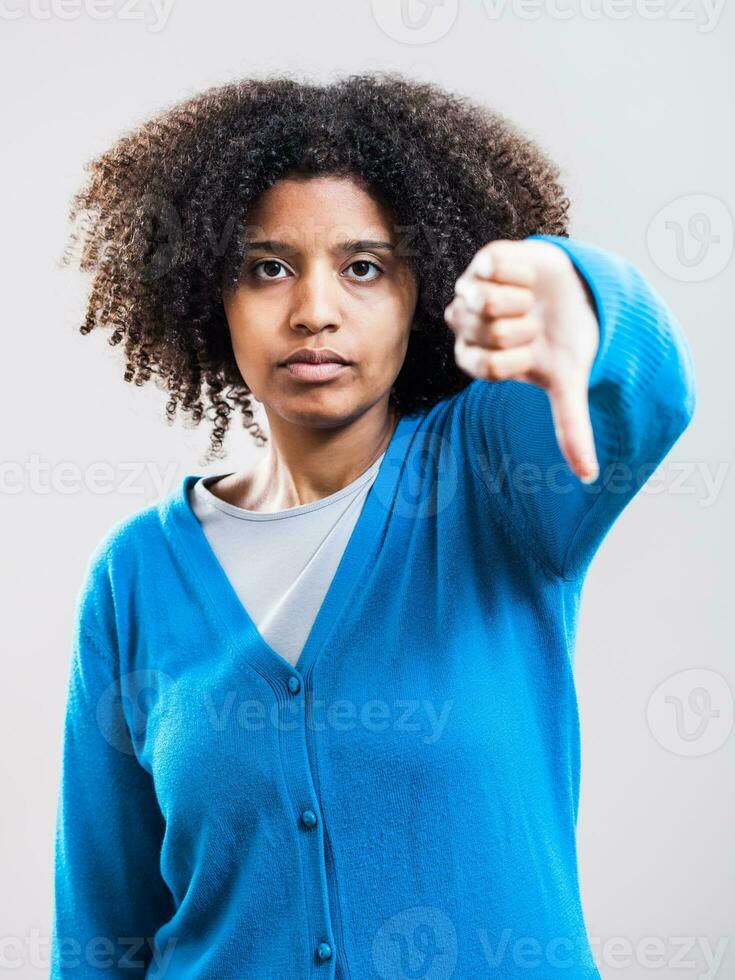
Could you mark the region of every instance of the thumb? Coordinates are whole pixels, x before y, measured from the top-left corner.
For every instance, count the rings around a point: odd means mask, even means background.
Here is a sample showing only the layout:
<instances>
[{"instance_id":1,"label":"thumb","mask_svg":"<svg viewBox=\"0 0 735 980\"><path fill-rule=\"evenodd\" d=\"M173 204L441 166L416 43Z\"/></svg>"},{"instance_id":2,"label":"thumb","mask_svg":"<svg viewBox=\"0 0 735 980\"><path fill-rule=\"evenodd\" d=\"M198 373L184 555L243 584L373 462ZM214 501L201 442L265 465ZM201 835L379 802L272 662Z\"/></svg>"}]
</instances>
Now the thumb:
<instances>
[{"instance_id":1,"label":"thumb","mask_svg":"<svg viewBox=\"0 0 735 980\"><path fill-rule=\"evenodd\" d=\"M564 381L548 391L557 441L562 453L577 476L585 483L591 483L599 476L599 470L589 409L587 380L581 372L565 377Z\"/></svg>"}]
</instances>

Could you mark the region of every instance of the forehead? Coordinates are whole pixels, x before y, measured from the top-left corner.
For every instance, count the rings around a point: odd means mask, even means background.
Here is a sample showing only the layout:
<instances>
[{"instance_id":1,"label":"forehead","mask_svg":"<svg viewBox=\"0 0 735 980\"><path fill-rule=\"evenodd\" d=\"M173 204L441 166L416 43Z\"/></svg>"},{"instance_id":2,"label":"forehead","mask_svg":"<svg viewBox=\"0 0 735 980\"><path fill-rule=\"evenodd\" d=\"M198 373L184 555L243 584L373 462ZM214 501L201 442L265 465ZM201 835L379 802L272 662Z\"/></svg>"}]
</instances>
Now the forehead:
<instances>
[{"instance_id":1,"label":"forehead","mask_svg":"<svg viewBox=\"0 0 735 980\"><path fill-rule=\"evenodd\" d=\"M334 176L317 176L313 177L287 177L278 180L260 196L250 211L249 226L255 225L269 237L295 237L314 236L319 239L339 233L344 237L366 238L380 236L393 241L394 235L392 218L388 209L371 193L350 177Z\"/></svg>"}]
</instances>

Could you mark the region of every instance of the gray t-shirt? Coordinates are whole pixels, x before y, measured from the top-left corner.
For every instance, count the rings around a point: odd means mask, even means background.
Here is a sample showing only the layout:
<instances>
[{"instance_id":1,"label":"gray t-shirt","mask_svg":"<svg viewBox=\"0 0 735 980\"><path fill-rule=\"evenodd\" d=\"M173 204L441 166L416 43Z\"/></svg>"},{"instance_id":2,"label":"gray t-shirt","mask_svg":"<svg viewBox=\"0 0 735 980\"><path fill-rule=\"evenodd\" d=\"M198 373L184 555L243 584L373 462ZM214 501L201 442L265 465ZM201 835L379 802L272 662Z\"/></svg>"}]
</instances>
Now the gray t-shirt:
<instances>
[{"instance_id":1,"label":"gray t-shirt","mask_svg":"<svg viewBox=\"0 0 735 980\"><path fill-rule=\"evenodd\" d=\"M385 453L382 453L371 466L347 486L324 498L276 512L259 512L235 506L220 499L207 488L209 484L228 474L216 474L199 478L190 489L190 503L212 548L248 614L267 643L291 664L295 666L330 584Z\"/></svg>"}]
</instances>

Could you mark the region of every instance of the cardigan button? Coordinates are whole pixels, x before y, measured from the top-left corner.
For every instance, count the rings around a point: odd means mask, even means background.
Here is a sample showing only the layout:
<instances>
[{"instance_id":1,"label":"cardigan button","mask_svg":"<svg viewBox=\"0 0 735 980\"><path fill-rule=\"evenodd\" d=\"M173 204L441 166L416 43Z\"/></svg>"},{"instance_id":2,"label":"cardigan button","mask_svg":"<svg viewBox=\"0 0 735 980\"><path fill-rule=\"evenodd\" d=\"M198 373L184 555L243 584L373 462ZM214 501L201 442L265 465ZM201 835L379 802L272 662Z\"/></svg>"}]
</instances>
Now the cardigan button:
<instances>
[{"instance_id":1,"label":"cardigan button","mask_svg":"<svg viewBox=\"0 0 735 980\"><path fill-rule=\"evenodd\" d=\"M291 675L288 680L288 686L291 693L296 694L300 691L301 687L301 683L299 679L296 675Z\"/></svg>"},{"instance_id":2,"label":"cardigan button","mask_svg":"<svg viewBox=\"0 0 735 980\"><path fill-rule=\"evenodd\" d=\"M318 945L317 950L317 954L318 958L322 961L327 960L331 957L332 953L332 949L328 942L323 942Z\"/></svg>"},{"instance_id":3,"label":"cardigan button","mask_svg":"<svg viewBox=\"0 0 735 980\"><path fill-rule=\"evenodd\" d=\"M315 826L317 822L317 818L315 813L311 809L307 809L302 812L301 817L302 823L307 829L311 829Z\"/></svg>"}]
</instances>

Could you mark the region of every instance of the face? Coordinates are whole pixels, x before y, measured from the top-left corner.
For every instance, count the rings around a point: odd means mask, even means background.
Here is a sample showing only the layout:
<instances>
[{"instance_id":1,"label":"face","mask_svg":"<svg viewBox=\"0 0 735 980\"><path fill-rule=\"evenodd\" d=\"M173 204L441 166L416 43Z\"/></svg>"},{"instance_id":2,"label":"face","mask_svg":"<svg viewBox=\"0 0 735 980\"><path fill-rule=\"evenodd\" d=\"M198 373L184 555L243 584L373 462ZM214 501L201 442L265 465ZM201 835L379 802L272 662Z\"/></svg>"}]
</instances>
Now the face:
<instances>
[{"instance_id":1,"label":"face","mask_svg":"<svg viewBox=\"0 0 735 980\"><path fill-rule=\"evenodd\" d=\"M239 286L223 299L238 368L254 397L271 413L296 424L323 427L345 424L372 407L387 412L389 393L404 361L417 299L417 284L407 259L395 254L399 239L383 206L351 179L339 177L290 177L279 180L262 195L248 217L248 249ZM347 364L284 364L288 357L304 350L339 355Z\"/></svg>"}]
</instances>

